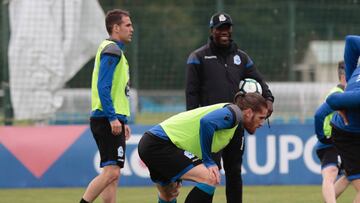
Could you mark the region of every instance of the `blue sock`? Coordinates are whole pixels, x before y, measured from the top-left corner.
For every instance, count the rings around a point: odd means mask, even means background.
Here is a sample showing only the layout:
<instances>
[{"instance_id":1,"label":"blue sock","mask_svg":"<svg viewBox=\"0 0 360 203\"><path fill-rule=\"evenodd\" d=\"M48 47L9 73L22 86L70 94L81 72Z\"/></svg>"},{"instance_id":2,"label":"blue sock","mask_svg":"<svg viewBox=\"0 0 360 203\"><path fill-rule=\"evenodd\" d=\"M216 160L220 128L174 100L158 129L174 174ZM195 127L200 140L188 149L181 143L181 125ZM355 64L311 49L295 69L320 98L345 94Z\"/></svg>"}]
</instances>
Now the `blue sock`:
<instances>
[{"instance_id":1,"label":"blue sock","mask_svg":"<svg viewBox=\"0 0 360 203\"><path fill-rule=\"evenodd\" d=\"M213 195L215 191L215 186L213 186L203 183L197 183L196 186L198 188L204 192L205 192L210 195Z\"/></svg>"}]
</instances>

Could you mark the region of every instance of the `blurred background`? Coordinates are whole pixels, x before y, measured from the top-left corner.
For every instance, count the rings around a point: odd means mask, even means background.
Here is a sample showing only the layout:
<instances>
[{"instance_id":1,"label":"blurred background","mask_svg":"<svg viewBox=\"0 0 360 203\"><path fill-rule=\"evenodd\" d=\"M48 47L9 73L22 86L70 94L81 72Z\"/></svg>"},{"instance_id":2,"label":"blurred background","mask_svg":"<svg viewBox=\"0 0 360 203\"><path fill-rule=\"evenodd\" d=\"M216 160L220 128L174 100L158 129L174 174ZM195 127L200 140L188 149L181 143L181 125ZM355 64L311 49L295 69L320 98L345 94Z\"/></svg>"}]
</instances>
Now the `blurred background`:
<instances>
[{"instance_id":1,"label":"blurred background","mask_svg":"<svg viewBox=\"0 0 360 203\"><path fill-rule=\"evenodd\" d=\"M19 1L3 0L1 6L0 26L1 38L0 78L1 82L0 99L0 122L5 125L58 124L88 124L90 108L90 84L95 55L98 44L107 37L104 25L104 12L114 8L122 8L130 11L135 30L133 40L126 48L126 54L131 68L132 104L132 124L154 124L173 114L185 110L185 74L187 57L194 50L207 42L209 34L209 18L217 11L224 11L230 14L233 20L233 39L252 58L260 72L264 75L275 97L274 112L271 121L277 123L311 123L314 111L332 86L337 85L337 62L343 58L344 40L346 34L360 34L359 5L358 0L321 0L317 1L303 0L216 0L178 1L154 0L150 1L140 0L64 1Z\"/></svg>"}]
</instances>

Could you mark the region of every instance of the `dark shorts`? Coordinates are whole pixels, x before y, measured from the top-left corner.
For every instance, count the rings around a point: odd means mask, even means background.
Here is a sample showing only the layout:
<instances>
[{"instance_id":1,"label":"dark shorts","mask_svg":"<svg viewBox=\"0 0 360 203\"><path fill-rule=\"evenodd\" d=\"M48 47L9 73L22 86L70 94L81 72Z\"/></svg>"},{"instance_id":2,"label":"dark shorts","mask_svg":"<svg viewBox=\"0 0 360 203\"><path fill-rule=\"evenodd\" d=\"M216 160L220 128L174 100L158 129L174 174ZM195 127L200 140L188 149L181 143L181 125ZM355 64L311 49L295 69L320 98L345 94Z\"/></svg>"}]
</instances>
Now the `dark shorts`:
<instances>
[{"instance_id":1,"label":"dark shorts","mask_svg":"<svg viewBox=\"0 0 360 203\"><path fill-rule=\"evenodd\" d=\"M171 141L165 140L154 135L147 131L142 137L138 145L138 152L141 159L145 164L148 167L152 181L157 183L161 185L166 185L172 182L175 182L179 180L181 176L197 165L202 164L202 160L197 157L189 152L183 150L176 147Z\"/></svg>"},{"instance_id":2,"label":"dark shorts","mask_svg":"<svg viewBox=\"0 0 360 203\"><path fill-rule=\"evenodd\" d=\"M223 162L225 173L241 174L242 157L244 153L245 146L245 142L244 129L240 127L238 127L235 132L233 138L231 139L229 144L222 150L222 154Z\"/></svg>"},{"instance_id":3,"label":"dark shorts","mask_svg":"<svg viewBox=\"0 0 360 203\"><path fill-rule=\"evenodd\" d=\"M125 133L124 124L122 121L122 133L116 136L112 134L110 124L107 118L90 118L90 127L94 138L98 147L101 159L100 164L100 168L109 165L117 165L121 168L123 168L125 160L125 152L126 148L125 143Z\"/></svg>"},{"instance_id":4,"label":"dark shorts","mask_svg":"<svg viewBox=\"0 0 360 203\"><path fill-rule=\"evenodd\" d=\"M322 148L323 149L318 149L316 152L317 155L320 160L321 164L321 169L323 169L329 166L335 166L339 168L340 170L340 166L341 164L339 159L339 155L334 145L330 147Z\"/></svg>"},{"instance_id":5,"label":"dark shorts","mask_svg":"<svg viewBox=\"0 0 360 203\"><path fill-rule=\"evenodd\" d=\"M223 160L223 164L225 172L230 172L236 174L241 174L242 157L244 153L245 146L245 142L244 131L242 128L237 128L232 138L229 143L225 148L220 151L216 153L212 153L212 158L218 166L220 170L221 168L222 170L221 161L221 157Z\"/></svg>"},{"instance_id":6,"label":"dark shorts","mask_svg":"<svg viewBox=\"0 0 360 203\"><path fill-rule=\"evenodd\" d=\"M334 127L332 129L332 138L334 142L335 146L337 150L340 155L346 174L349 180L352 181L350 180L360 179L360 134L356 134L343 131Z\"/></svg>"}]
</instances>

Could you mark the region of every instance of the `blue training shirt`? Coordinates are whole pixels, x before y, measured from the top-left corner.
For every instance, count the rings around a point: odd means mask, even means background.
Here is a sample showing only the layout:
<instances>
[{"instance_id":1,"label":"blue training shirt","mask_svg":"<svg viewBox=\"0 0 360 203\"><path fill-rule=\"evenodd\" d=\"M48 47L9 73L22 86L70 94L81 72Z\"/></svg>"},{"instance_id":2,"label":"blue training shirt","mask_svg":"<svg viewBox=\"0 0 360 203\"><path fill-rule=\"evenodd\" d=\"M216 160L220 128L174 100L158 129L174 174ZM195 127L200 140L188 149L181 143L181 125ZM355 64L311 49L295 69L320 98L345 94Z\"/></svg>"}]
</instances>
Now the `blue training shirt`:
<instances>
[{"instance_id":1,"label":"blue training shirt","mask_svg":"<svg viewBox=\"0 0 360 203\"><path fill-rule=\"evenodd\" d=\"M336 127L344 131L352 133L359 134L360 132L360 66L357 66L358 61L360 54L360 36L350 35L346 37L345 51L344 56L346 68L345 69L347 84L346 88L344 93L335 93L331 95L327 98L326 102L332 109L337 110L345 110L349 123L350 124L346 125L341 117L338 113L335 113L332 119L331 123Z\"/></svg>"},{"instance_id":2,"label":"blue training shirt","mask_svg":"<svg viewBox=\"0 0 360 203\"><path fill-rule=\"evenodd\" d=\"M114 121L112 120L118 119L127 124L127 118L125 115L117 114L116 115L111 96L111 90L114 72L116 67L122 57L106 53L100 55L100 66L97 86L100 100L102 105L103 111L97 109L91 113L91 117L107 117L109 121ZM125 44L119 41L115 41L121 50L124 50Z\"/></svg>"},{"instance_id":3,"label":"blue training shirt","mask_svg":"<svg viewBox=\"0 0 360 203\"><path fill-rule=\"evenodd\" d=\"M334 146L331 144L329 144L323 143L324 138L325 139L327 139L324 133L324 129L323 127L325 118L332 113L333 113L333 111L327 103L325 102L318 108L314 116L315 133L316 133L318 140L318 141L315 146L315 149L320 149L329 147Z\"/></svg>"}]
</instances>

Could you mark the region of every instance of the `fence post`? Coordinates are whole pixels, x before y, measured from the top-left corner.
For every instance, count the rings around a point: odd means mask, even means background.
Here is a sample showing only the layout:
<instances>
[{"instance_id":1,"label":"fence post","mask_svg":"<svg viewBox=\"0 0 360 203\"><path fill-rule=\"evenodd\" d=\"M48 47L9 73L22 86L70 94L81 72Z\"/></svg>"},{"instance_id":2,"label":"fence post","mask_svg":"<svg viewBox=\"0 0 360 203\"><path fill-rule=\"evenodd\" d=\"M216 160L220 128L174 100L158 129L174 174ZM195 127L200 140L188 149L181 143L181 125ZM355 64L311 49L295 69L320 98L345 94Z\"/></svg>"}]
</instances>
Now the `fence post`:
<instances>
[{"instance_id":1,"label":"fence post","mask_svg":"<svg viewBox=\"0 0 360 203\"><path fill-rule=\"evenodd\" d=\"M2 1L1 8L1 31L2 29L1 36L1 51L2 65L1 63L2 70L1 87L3 95L3 99L2 103L3 103L4 124L7 125L12 125L13 117L13 111L11 103L10 91L9 80L8 51L9 37L10 36L9 32L9 14L8 9L9 5L9 1Z\"/></svg>"},{"instance_id":2,"label":"fence post","mask_svg":"<svg viewBox=\"0 0 360 203\"><path fill-rule=\"evenodd\" d=\"M295 39L296 35L295 28L295 23L296 17L295 19L296 9L295 1L291 0L288 5L289 23L288 38L289 36L289 52L288 63L289 67L288 78L289 81L294 81L295 79L294 65L295 45Z\"/></svg>"},{"instance_id":3,"label":"fence post","mask_svg":"<svg viewBox=\"0 0 360 203\"><path fill-rule=\"evenodd\" d=\"M140 26L139 26L136 24L134 25L135 29L133 36L132 45L132 62L130 65L130 67L132 71L132 77L130 78L131 82L133 88L139 89L139 68L138 64L139 56L138 58L139 46L139 38L138 40L140 33Z\"/></svg>"},{"instance_id":4,"label":"fence post","mask_svg":"<svg viewBox=\"0 0 360 203\"><path fill-rule=\"evenodd\" d=\"M224 4L223 0L217 0L216 7L216 11L219 12L224 10Z\"/></svg>"}]
</instances>

